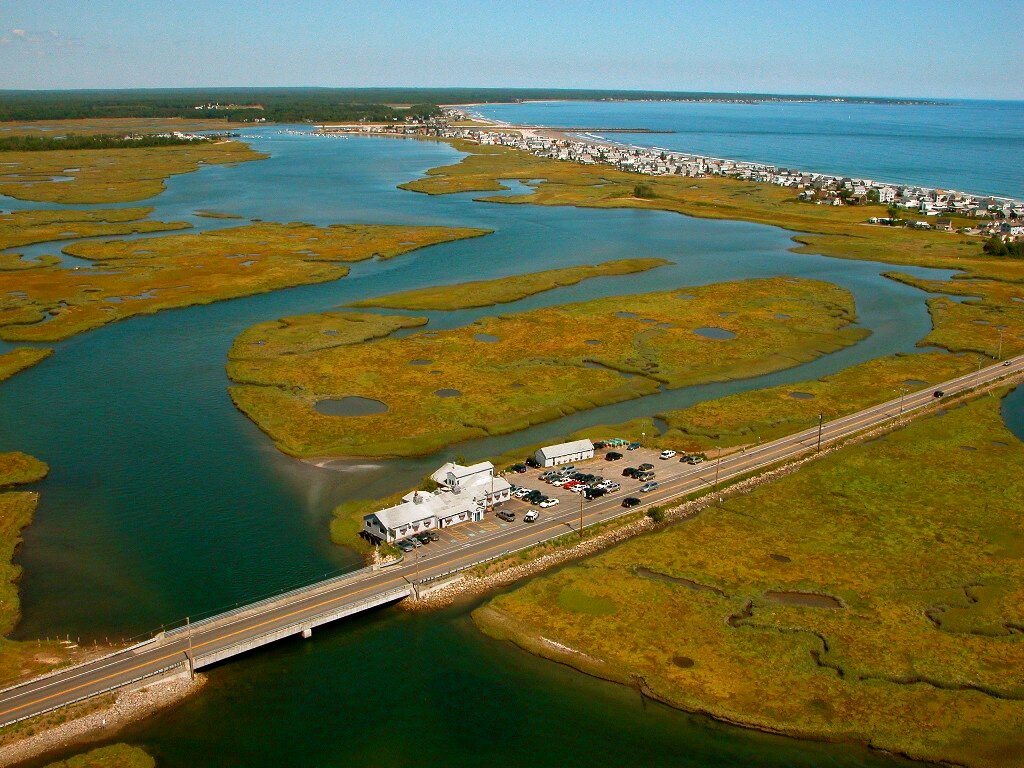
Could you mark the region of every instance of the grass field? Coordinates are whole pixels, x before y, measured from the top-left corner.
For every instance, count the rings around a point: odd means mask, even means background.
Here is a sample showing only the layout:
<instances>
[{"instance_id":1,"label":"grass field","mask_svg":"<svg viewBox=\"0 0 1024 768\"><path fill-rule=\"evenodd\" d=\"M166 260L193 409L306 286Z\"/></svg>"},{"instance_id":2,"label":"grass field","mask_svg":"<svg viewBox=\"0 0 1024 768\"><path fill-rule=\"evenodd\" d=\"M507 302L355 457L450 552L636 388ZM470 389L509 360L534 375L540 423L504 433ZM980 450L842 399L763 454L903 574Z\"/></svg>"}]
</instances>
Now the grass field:
<instances>
[{"instance_id":1,"label":"grass field","mask_svg":"<svg viewBox=\"0 0 1024 768\"><path fill-rule=\"evenodd\" d=\"M150 207L95 210L31 210L0 213L0 251L30 244L89 237L188 229L190 225L183 222L164 222L144 220L153 211ZM13 254L1 254L0 259L0 270L30 268L38 265L31 262L18 262Z\"/></svg>"},{"instance_id":2,"label":"grass field","mask_svg":"<svg viewBox=\"0 0 1024 768\"><path fill-rule=\"evenodd\" d=\"M828 421L900 396L901 391L914 392L975 370L978 358L972 355L959 356L935 352L889 356L868 361L817 380L750 391L700 403L688 408L658 414L670 427L658 441L677 450L685 449L693 451L770 441L815 425L820 413Z\"/></svg>"},{"instance_id":3,"label":"grass field","mask_svg":"<svg viewBox=\"0 0 1024 768\"><path fill-rule=\"evenodd\" d=\"M816 281L776 278L726 283L654 293L601 299L484 319L466 327L293 354L282 353L275 358L246 359L236 343L227 372L237 385L230 390L236 405L269 434L283 451L296 456L347 455L371 456L422 455L471 437L512 432L571 413L652 393L663 386L672 388L718 380L747 377L789 367L857 342L867 331L849 326L855 317L852 295L836 286ZM366 398L384 403L388 412L354 417L326 416L314 409L317 402L348 397ZM308 317L302 324L313 333L318 319ZM706 338L707 329L733 338ZM324 322L336 322L336 315L328 315ZM268 336L266 344L281 346Z\"/></svg>"},{"instance_id":4,"label":"grass field","mask_svg":"<svg viewBox=\"0 0 1024 768\"><path fill-rule=\"evenodd\" d=\"M942 281L919 279L901 272L888 272L885 276L929 292L969 297L960 302L941 296L930 299L928 303L934 330L918 344L939 346L952 351L967 351L978 352L992 358L1014 356L1024 352L1024 282L999 281L979 278Z\"/></svg>"},{"instance_id":5,"label":"grass field","mask_svg":"<svg viewBox=\"0 0 1024 768\"><path fill-rule=\"evenodd\" d=\"M17 451L0 453L0 488L34 482L43 479L48 472L48 466L43 462L29 455Z\"/></svg>"},{"instance_id":6,"label":"grass field","mask_svg":"<svg viewBox=\"0 0 1024 768\"><path fill-rule=\"evenodd\" d=\"M44 768L152 768L156 767L156 761L146 752L141 748L124 744L115 744L98 748L79 754L67 759L47 764Z\"/></svg>"},{"instance_id":7,"label":"grass field","mask_svg":"<svg viewBox=\"0 0 1024 768\"><path fill-rule=\"evenodd\" d=\"M192 172L207 164L230 164L261 159L267 156L256 152L243 143L231 141L162 147L92 150L61 150L34 152L4 152L0 169L0 193L21 200L55 203L109 203L139 201L163 192L165 179L173 175Z\"/></svg>"},{"instance_id":8,"label":"grass field","mask_svg":"<svg viewBox=\"0 0 1024 768\"><path fill-rule=\"evenodd\" d=\"M562 268L505 277L492 280L470 282L453 285L421 288L359 301L349 305L355 307L378 307L408 310L438 310L447 311L489 306L517 301L528 296L571 285L593 278L627 275L645 271L672 263L663 259L622 259L599 264Z\"/></svg>"},{"instance_id":9,"label":"grass field","mask_svg":"<svg viewBox=\"0 0 1024 768\"><path fill-rule=\"evenodd\" d=\"M18 679L41 673L65 662L67 655L63 647L55 642L12 641L6 637L16 626L20 617L20 603L18 593L18 583L21 573L21 567L13 563L14 556L21 543L21 532L30 523L38 501L38 493L34 492L9 490L10 486L38 481L49 472L46 464L22 453L0 453L0 685L6 685Z\"/></svg>"},{"instance_id":10,"label":"grass field","mask_svg":"<svg viewBox=\"0 0 1024 768\"><path fill-rule=\"evenodd\" d=\"M53 349L30 347L19 347L0 354L0 382L4 381L17 373L38 363L52 354Z\"/></svg>"},{"instance_id":11,"label":"grass field","mask_svg":"<svg viewBox=\"0 0 1024 768\"><path fill-rule=\"evenodd\" d=\"M132 240L91 240L72 243L63 250L72 255L95 262L95 270L48 266L0 274L0 338L11 340L54 341L131 316L250 295L298 285L335 280L347 274L346 262L394 257L428 245L487 234L486 230L436 227L410 227L383 225L335 225L323 228L300 223L286 224L262 223L211 231Z\"/></svg>"},{"instance_id":12,"label":"grass field","mask_svg":"<svg viewBox=\"0 0 1024 768\"><path fill-rule=\"evenodd\" d=\"M493 599L473 615L484 631L590 673L635 686L675 706L746 725L803 737L862 742L917 758L983 767L1019 765L1024 715L1024 537L1019 511L1024 505L1024 446L1003 426L997 397L985 397L916 422L885 437L844 449L793 474L661 532L639 538Z\"/></svg>"},{"instance_id":13,"label":"grass field","mask_svg":"<svg viewBox=\"0 0 1024 768\"><path fill-rule=\"evenodd\" d=\"M56 120L10 121L0 122L0 136L32 136L51 137L64 134L89 135L101 134L120 135L163 133L177 131L185 132L202 131L225 131L238 127L245 127L243 123L231 123L221 119L143 118L86 118L82 119Z\"/></svg>"}]
</instances>

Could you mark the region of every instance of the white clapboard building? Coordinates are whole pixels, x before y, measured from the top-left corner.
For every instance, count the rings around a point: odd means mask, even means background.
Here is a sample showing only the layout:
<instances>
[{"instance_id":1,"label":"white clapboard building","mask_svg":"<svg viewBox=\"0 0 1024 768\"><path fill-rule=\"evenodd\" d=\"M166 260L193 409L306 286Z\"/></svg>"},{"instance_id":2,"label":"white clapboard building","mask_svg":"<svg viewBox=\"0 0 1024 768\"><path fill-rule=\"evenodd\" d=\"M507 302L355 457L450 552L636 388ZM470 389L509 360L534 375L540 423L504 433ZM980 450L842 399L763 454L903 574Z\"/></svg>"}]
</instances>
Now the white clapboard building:
<instances>
[{"instance_id":1,"label":"white clapboard building","mask_svg":"<svg viewBox=\"0 0 1024 768\"><path fill-rule=\"evenodd\" d=\"M494 476L494 465L487 461L467 467L448 462L430 476L439 486L434 492L414 491L403 497L402 503L365 516L362 534L373 541L392 543L417 534L466 522L482 520L487 507L507 501L511 496L511 485L502 478Z\"/></svg>"},{"instance_id":2,"label":"white clapboard building","mask_svg":"<svg viewBox=\"0 0 1024 768\"><path fill-rule=\"evenodd\" d=\"M540 448L534 453L534 459L539 466L548 467L593 458L595 450L593 443L589 440L584 439Z\"/></svg>"}]
</instances>

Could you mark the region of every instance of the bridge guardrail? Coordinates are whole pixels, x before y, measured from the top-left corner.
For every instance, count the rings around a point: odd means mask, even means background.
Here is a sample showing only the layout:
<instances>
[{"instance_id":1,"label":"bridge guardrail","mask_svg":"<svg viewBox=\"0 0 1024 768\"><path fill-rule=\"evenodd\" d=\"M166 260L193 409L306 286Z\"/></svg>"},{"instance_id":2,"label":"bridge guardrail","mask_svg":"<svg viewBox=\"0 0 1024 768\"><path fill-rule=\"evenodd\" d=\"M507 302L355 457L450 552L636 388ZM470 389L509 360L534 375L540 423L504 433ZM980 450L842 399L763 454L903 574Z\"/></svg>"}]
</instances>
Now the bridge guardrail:
<instances>
[{"instance_id":1,"label":"bridge guardrail","mask_svg":"<svg viewBox=\"0 0 1024 768\"><path fill-rule=\"evenodd\" d=\"M175 636L187 631L190 627L193 631L197 628L234 616L245 614L290 597L336 585L350 579L354 579L374 571L374 567L368 566L363 568L341 574L337 576L273 595L255 602L246 604L205 618L169 629L164 632L165 637Z\"/></svg>"},{"instance_id":2,"label":"bridge guardrail","mask_svg":"<svg viewBox=\"0 0 1024 768\"><path fill-rule=\"evenodd\" d=\"M355 602L336 607L307 617L301 621L297 621L271 629L263 633L245 639L202 655L196 656L193 663L197 663L205 658L213 656L222 657L225 652L244 646L249 646L265 637L277 634L294 627L301 627L340 610L358 609L371 603L378 604L385 602L391 598L410 594L411 588L407 586L393 588L377 595L363 598Z\"/></svg>"},{"instance_id":3,"label":"bridge guardrail","mask_svg":"<svg viewBox=\"0 0 1024 768\"><path fill-rule=\"evenodd\" d=\"M5 722L0 723L0 727L6 727L22 721L37 717L52 711L113 691L118 690L150 678L164 675L173 670L179 668L183 671L188 671L187 662L180 661L175 663L124 682L120 682L103 689L91 692L69 701L58 703L40 711L36 711Z\"/></svg>"}]
</instances>

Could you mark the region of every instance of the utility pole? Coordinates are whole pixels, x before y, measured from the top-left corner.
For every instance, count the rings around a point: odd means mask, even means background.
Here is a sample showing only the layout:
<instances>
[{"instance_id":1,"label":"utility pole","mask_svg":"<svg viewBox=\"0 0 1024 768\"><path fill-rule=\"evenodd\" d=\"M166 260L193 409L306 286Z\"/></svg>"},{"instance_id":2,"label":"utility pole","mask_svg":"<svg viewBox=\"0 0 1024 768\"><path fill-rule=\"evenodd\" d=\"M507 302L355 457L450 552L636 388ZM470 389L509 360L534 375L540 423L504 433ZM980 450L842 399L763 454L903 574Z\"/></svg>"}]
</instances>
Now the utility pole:
<instances>
[{"instance_id":1,"label":"utility pole","mask_svg":"<svg viewBox=\"0 0 1024 768\"><path fill-rule=\"evenodd\" d=\"M997 359L1001 361L1002 359L1003 335L1004 326L999 326L998 331L999 335L998 348L998 355Z\"/></svg>"},{"instance_id":2,"label":"utility pole","mask_svg":"<svg viewBox=\"0 0 1024 768\"><path fill-rule=\"evenodd\" d=\"M818 435L817 440L817 446L816 453L820 453L822 436L823 418L823 413L819 413Z\"/></svg>"},{"instance_id":3,"label":"utility pole","mask_svg":"<svg viewBox=\"0 0 1024 768\"><path fill-rule=\"evenodd\" d=\"M901 418L904 410L904 399L906 392L906 387L900 387L900 398L899 415Z\"/></svg>"},{"instance_id":4,"label":"utility pole","mask_svg":"<svg viewBox=\"0 0 1024 768\"><path fill-rule=\"evenodd\" d=\"M722 450L720 446L716 446L717 456L715 476L714 484L713 488L716 492L719 480L720 468L722 455L721 452ZM719 496L718 501L720 504L721 500L721 496Z\"/></svg>"}]
</instances>

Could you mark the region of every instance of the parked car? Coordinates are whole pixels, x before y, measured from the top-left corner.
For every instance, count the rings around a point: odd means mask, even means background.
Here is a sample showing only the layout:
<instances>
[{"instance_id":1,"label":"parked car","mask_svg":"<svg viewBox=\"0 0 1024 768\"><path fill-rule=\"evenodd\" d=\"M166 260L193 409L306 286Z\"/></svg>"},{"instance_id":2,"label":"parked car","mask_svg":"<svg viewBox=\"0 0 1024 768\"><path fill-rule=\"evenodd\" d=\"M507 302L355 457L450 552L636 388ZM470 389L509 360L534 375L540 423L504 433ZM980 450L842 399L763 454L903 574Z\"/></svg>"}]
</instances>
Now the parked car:
<instances>
[{"instance_id":1,"label":"parked car","mask_svg":"<svg viewBox=\"0 0 1024 768\"><path fill-rule=\"evenodd\" d=\"M620 490L621 486L618 482L612 481L607 481L602 485L608 492L612 492Z\"/></svg>"},{"instance_id":2,"label":"parked car","mask_svg":"<svg viewBox=\"0 0 1024 768\"><path fill-rule=\"evenodd\" d=\"M559 471L563 474L568 474L576 471L576 467L573 465L567 465L569 466L562 467Z\"/></svg>"},{"instance_id":3,"label":"parked car","mask_svg":"<svg viewBox=\"0 0 1024 768\"><path fill-rule=\"evenodd\" d=\"M541 508L548 508L556 505L560 503L558 499L552 498L548 498L537 504Z\"/></svg>"},{"instance_id":4,"label":"parked car","mask_svg":"<svg viewBox=\"0 0 1024 768\"><path fill-rule=\"evenodd\" d=\"M642 482L646 482L650 481L654 479L656 475L653 471L646 471L638 474L636 479L640 480Z\"/></svg>"},{"instance_id":5,"label":"parked car","mask_svg":"<svg viewBox=\"0 0 1024 768\"><path fill-rule=\"evenodd\" d=\"M512 490L512 495L518 498L522 498L531 492L530 489L524 488L519 488L513 491Z\"/></svg>"},{"instance_id":6,"label":"parked car","mask_svg":"<svg viewBox=\"0 0 1024 768\"><path fill-rule=\"evenodd\" d=\"M635 478L639 472L638 468L632 467L627 467L622 471L622 475L626 477L631 477Z\"/></svg>"},{"instance_id":7,"label":"parked car","mask_svg":"<svg viewBox=\"0 0 1024 768\"><path fill-rule=\"evenodd\" d=\"M622 502L622 506L626 508L630 508L641 504L641 499L636 497L625 497Z\"/></svg>"},{"instance_id":8,"label":"parked car","mask_svg":"<svg viewBox=\"0 0 1024 768\"><path fill-rule=\"evenodd\" d=\"M431 540L430 536L428 532L422 532L424 533L417 534L414 538L421 544L428 544Z\"/></svg>"},{"instance_id":9,"label":"parked car","mask_svg":"<svg viewBox=\"0 0 1024 768\"><path fill-rule=\"evenodd\" d=\"M608 444L604 441L597 441L593 443L595 450L601 450L605 448Z\"/></svg>"},{"instance_id":10,"label":"parked car","mask_svg":"<svg viewBox=\"0 0 1024 768\"><path fill-rule=\"evenodd\" d=\"M497 512L497 517L508 522L513 522L515 519L515 512L511 510L506 510L504 509Z\"/></svg>"},{"instance_id":11,"label":"parked car","mask_svg":"<svg viewBox=\"0 0 1024 768\"><path fill-rule=\"evenodd\" d=\"M517 463L519 464L514 464L511 468L513 472L520 473L527 473L528 467L523 463Z\"/></svg>"},{"instance_id":12,"label":"parked car","mask_svg":"<svg viewBox=\"0 0 1024 768\"><path fill-rule=\"evenodd\" d=\"M689 455L686 455L681 458L680 461L691 465L695 465L700 463L704 461L704 456L697 454L693 454Z\"/></svg>"},{"instance_id":13,"label":"parked car","mask_svg":"<svg viewBox=\"0 0 1024 768\"><path fill-rule=\"evenodd\" d=\"M411 552L415 548L413 544L408 540L401 540L396 543L396 546L404 552Z\"/></svg>"},{"instance_id":14,"label":"parked car","mask_svg":"<svg viewBox=\"0 0 1024 768\"><path fill-rule=\"evenodd\" d=\"M414 548L418 548L423 545L421 541L415 536L414 536L406 540L410 542Z\"/></svg>"},{"instance_id":15,"label":"parked car","mask_svg":"<svg viewBox=\"0 0 1024 768\"><path fill-rule=\"evenodd\" d=\"M530 510L524 515L523 520L524 522L529 523L535 522L539 517L539 513L535 510Z\"/></svg>"},{"instance_id":16,"label":"parked car","mask_svg":"<svg viewBox=\"0 0 1024 768\"><path fill-rule=\"evenodd\" d=\"M439 532L435 531L431 531L427 534L430 542L436 542L440 540Z\"/></svg>"},{"instance_id":17,"label":"parked car","mask_svg":"<svg viewBox=\"0 0 1024 768\"><path fill-rule=\"evenodd\" d=\"M644 463L640 464L638 469L642 472L645 471L649 471L654 469L654 465L650 463Z\"/></svg>"},{"instance_id":18,"label":"parked car","mask_svg":"<svg viewBox=\"0 0 1024 768\"><path fill-rule=\"evenodd\" d=\"M623 458L623 454L619 452L611 451L606 454L605 459L608 461L615 461Z\"/></svg>"},{"instance_id":19,"label":"parked car","mask_svg":"<svg viewBox=\"0 0 1024 768\"><path fill-rule=\"evenodd\" d=\"M592 487L585 490L585 497L588 499L593 499L597 498L606 494L606 490L601 487Z\"/></svg>"},{"instance_id":20,"label":"parked car","mask_svg":"<svg viewBox=\"0 0 1024 768\"><path fill-rule=\"evenodd\" d=\"M658 482L654 481L650 481L652 482L647 482L639 489L641 493L647 493L655 491L659 486Z\"/></svg>"},{"instance_id":21,"label":"parked car","mask_svg":"<svg viewBox=\"0 0 1024 768\"><path fill-rule=\"evenodd\" d=\"M660 459L665 460L671 459L677 455L675 451L670 449L667 449L662 451L660 455Z\"/></svg>"},{"instance_id":22,"label":"parked car","mask_svg":"<svg viewBox=\"0 0 1024 768\"><path fill-rule=\"evenodd\" d=\"M631 450L630 451L638 449L641 447L641 444L637 442L632 442L634 443L630 443L627 447L627 450Z\"/></svg>"}]
</instances>

